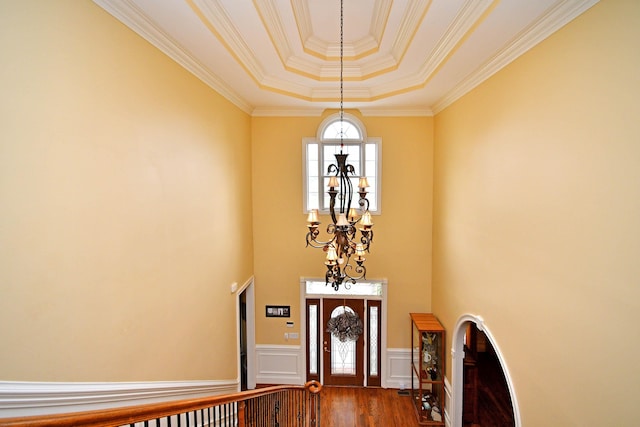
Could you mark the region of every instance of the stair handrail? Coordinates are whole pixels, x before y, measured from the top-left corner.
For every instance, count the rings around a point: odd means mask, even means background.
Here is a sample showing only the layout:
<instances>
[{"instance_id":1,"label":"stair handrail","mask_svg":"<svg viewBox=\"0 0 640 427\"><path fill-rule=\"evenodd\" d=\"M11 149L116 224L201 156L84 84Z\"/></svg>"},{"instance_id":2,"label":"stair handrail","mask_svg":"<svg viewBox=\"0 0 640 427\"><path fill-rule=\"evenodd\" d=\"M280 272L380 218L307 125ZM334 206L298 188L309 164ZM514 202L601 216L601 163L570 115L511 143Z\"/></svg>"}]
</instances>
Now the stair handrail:
<instances>
[{"instance_id":1,"label":"stair handrail","mask_svg":"<svg viewBox=\"0 0 640 427\"><path fill-rule=\"evenodd\" d=\"M322 385L313 379L302 386L288 385L271 386L229 394L197 398L119 407L78 412L6 418L0 418L0 427L39 427L43 426L58 427L74 425L103 427L112 426L116 427L170 416L235 402L242 403L248 400L280 391L291 390L306 390L312 394L317 394L321 391ZM238 411L242 412L244 405Z\"/></svg>"}]
</instances>

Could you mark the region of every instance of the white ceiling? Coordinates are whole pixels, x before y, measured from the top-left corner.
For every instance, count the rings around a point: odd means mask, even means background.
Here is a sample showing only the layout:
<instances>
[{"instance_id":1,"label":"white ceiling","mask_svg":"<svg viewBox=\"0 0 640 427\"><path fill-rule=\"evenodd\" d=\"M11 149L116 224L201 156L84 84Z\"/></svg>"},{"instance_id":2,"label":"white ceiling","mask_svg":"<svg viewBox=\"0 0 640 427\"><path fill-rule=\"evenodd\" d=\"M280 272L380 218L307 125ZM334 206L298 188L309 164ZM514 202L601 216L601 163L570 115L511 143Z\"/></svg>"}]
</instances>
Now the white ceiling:
<instances>
[{"instance_id":1,"label":"white ceiling","mask_svg":"<svg viewBox=\"0 0 640 427\"><path fill-rule=\"evenodd\" d=\"M359 108L364 115L430 115L441 110L529 49L595 4L599 0L344 0L344 35L344 108ZM340 97L340 0L93 0L99 5L242 109L251 115L316 115L327 108L338 108Z\"/></svg>"}]
</instances>

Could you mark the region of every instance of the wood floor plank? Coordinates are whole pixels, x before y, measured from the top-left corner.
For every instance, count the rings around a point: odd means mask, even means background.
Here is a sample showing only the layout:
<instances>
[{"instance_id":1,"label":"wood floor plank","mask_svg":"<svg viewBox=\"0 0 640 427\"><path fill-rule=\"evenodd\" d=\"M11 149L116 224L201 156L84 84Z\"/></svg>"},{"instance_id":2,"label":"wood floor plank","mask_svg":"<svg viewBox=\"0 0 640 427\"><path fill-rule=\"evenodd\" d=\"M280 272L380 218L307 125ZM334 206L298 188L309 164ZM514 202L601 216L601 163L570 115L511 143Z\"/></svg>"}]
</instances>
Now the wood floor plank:
<instances>
[{"instance_id":1,"label":"wood floor plank","mask_svg":"<svg viewBox=\"0 0 640 427\"><path fill-rule=\"evenodd\" d=\"M321 427L418 427L410 397L399 395L397 390L392 389L326 386L322 389L321 404Z\"/></svg>"}]
</instances>

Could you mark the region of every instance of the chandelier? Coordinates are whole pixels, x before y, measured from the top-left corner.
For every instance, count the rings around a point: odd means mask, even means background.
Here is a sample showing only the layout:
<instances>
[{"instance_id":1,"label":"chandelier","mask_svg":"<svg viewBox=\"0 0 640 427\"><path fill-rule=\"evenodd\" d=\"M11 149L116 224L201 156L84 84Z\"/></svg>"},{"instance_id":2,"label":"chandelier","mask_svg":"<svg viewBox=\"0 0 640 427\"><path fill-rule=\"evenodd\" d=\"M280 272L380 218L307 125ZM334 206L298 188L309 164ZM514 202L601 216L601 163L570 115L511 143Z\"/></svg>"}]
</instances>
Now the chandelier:
<instances>
[{"instance_id":1,"label":"chandelier","mask_svg":"<svg viewBox=\"0 0 640 427\"><path fill-rule=\"evenodd\" d=\"M353 165L347 163L348 154L343 154L344 142L343 79L343 0L341 0L340 9L340 153L335 155L336 163L329 165L328 170L329 179L328 183L329 209L332 222L327 226L326 231L329 237L327 241L318 240L320 223L318 217L318 209L313 209L309 212L307 220L308 232L306 236L306 245L316 248L322 248L326 253L326 264L325 284L330 285L338 292L340 285L344 285L347 289L358 280L366 277L365 254L368 250L373 239L373 227L366 190L369 185L366 177L360 177L358 183L358 202L359 210L352 206L354 189L352 181L355 177L355 169Z\"/></svg>"}]
</instances>

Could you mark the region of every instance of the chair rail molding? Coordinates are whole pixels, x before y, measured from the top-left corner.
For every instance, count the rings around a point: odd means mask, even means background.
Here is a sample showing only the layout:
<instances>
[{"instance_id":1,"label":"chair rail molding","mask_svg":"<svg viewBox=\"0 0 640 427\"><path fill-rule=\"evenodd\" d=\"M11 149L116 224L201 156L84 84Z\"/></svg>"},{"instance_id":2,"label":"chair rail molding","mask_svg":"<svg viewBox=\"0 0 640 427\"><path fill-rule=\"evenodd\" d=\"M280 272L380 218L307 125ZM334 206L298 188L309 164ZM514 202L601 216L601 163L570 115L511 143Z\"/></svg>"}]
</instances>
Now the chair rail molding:
<instances>
[{"instance_id":1,"label":"chair rail molding","mask_svg":"<svg viewBox=\"0 0 640 427\"><path fill-rule=\"evenodd\" d=\"M232 380L136 382L34 382L0 381L0 418L74 412L134 405L233 393L238 390L238 379Z\"/></svg>"}]
</instances>

